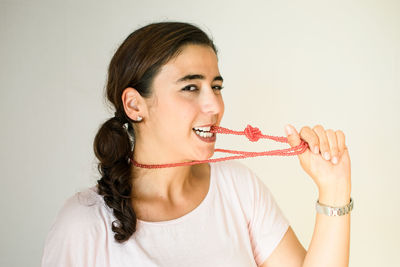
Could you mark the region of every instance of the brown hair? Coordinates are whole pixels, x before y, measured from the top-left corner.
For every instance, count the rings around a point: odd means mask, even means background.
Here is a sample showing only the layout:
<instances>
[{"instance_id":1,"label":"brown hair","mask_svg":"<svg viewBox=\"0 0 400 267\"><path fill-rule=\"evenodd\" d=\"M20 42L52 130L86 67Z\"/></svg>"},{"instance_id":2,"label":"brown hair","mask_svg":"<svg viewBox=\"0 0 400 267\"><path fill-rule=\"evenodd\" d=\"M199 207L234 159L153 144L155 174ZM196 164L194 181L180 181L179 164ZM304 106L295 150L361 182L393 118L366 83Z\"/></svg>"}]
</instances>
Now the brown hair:
<instances>
[{"instance_id":1,"label":"brown hair","mask_svg":"<svg viewBox=\"0 0 400 267\"><path fill-rule=\"evenodd\" d=\"M150 98L153 92L151 86L154 78L164 64L178 55L184 45L191 44L197 44L211 47L217 55L217 50L212 41L201 29L191 24L179 22L160 22L150 24L136 30L127 37L117 50L111 60L108 70L108 76L106 88L106 99L116 108L115 116L104 122L99 129L95 137L93 145L95 154L99 161L98 169L102 177L97 181L98 193L102 195L107 206L111 208L116 219L112 224L112 229L116 241L121 243L129 239L136 230L136 215L132 205L131 195L132 187L131 166L128 160L132 155L134 145L131 141L129 135L134 136L133 122L125 113L122 100L122 92L129 87L135 88L142 97ZM128 128L121 127L128 122Z\"/></svg>"}]
</instances>

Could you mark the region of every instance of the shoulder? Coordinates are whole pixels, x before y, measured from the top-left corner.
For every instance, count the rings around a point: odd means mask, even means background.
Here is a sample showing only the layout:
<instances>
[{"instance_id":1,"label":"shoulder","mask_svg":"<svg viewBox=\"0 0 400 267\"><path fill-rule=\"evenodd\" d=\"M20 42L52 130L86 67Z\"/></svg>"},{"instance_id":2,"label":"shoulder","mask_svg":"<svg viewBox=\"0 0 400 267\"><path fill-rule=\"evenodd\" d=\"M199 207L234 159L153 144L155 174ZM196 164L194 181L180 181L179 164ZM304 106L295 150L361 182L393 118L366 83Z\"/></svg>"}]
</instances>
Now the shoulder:
<instances>
[{"instance_id":1,"label":"shoulder","mask_svg":"<svg viewBox=\"0 0 400 267\"><path fill-rule=\"evenodd\" d=\"M104 202L103 198L97 192L96 187L90 187L76 193L67 199L59 211L51 228L49 235L57 236L62 235L67 235L69 236L92 233L94 231L99 231L99 229L106 224L109 217L110 212Z\"/></svg>"},{"instance_id":2,"label":"shoulder","mask_svg":"<svg viewBox=\"0 0 400 267\"><path fill-rule=\"evenodd\" d=\"M106 207L103 199L97 192L96 187L90 187L76 193L72 196L66 200L63 206L60 210L57 216L57 220L61 223L71 225L93 224L93 223L97 222L102 213L104 212Z\"/></svg>"},{"instance_id":3,"label":"shoulder","mask_svg":"<svg viewBox=\"0 0 400 267\"><path fill-rule=\"evenodd\" d=\"M67 262L71 266L94 266L89 262L95 262L92 253L96 249L98 250L107 238L109 225L111 220L110 212L105 205L102 197L97 192L95 186L76 193L65 201L65 203L59 211L47 235L43 250L42 261L42 266L66 266Z\"/></svg>"}]
</instances>

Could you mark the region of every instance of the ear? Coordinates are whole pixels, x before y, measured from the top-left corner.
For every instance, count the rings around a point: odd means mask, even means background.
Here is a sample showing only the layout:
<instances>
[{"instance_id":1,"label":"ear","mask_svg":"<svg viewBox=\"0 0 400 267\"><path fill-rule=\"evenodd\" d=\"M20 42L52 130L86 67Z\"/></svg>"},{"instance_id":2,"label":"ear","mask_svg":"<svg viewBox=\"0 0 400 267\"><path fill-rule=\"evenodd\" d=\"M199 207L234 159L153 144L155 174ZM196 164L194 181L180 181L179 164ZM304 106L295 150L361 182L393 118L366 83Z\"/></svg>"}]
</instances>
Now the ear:
<instances>
[{"instance_id":1,"label":"ear","mask_svg":"<svg viewBox=\"0 0 400 267\"><path fill-rule=\"evenodd\" d=\"M122 96L122 100L125 112L129 118L133 120L137 120L138 116L143 117L141 118L145 117L145 104L142 97L141 96L137 91L137 90L131 87L128 87L123 91Z\"/></svg>"}]
</instances>

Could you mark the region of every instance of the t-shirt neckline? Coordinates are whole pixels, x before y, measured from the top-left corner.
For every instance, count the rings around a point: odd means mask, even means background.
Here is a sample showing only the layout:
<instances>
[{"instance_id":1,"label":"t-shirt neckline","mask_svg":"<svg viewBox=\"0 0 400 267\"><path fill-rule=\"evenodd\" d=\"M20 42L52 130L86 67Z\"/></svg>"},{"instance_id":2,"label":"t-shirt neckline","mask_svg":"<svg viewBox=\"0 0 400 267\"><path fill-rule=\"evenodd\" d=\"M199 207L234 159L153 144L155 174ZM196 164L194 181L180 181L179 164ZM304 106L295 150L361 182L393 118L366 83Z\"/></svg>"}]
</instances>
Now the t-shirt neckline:
<instances>
[{"instance_id":1,"label":"t-shirt neckline","mask_svg":"<svg viewBox=\"0 0 400 267\"><path fill-rule=\"evenodd\" d=\"M154 221L156 222L149 221L145 221L138 219L137 220L138 223L146 225L164 225L175 224L183 221L186 220L191 217L194 216L208 203L212 193L214 186L214 166L213 162L209 162L210 170L210 177L209 188L207 193L205 197L199 205L191 211L180 217L171 220L161 221Z\"/></svg>"}]
</instances>

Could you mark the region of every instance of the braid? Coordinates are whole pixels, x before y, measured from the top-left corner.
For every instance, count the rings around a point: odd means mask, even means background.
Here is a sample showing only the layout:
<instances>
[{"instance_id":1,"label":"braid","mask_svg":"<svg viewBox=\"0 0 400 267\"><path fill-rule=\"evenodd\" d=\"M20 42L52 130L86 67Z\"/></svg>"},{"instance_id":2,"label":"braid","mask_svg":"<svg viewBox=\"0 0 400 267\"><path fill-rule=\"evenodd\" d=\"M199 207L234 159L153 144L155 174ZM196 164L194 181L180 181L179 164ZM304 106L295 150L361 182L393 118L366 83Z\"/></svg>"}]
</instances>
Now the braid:
<instances>
[{"instance_id":1,"label":"braid","mask_svg":"<svg viewBox=\"0 0 400 267\"><path fill-rule=\"evenodd\" d=\"M122 126L123 120L119 117L114 117L105 122L98 131L94 141L94 150L96 157L101 161L98 165L98 170L102 176L98 181L98 193L102 195L107 206L111 208L116 219L112 224L112 230L115 234L114 237L116 241L121 242L126 241L136 230L136 215L133 209L131 201L131 191L132 187L131 174L131 166L129 162L129 158L132 150L132 145L127 131ZM128 122L128 127L132 130L132 126Z\"/></svg>"}]
</instances>

